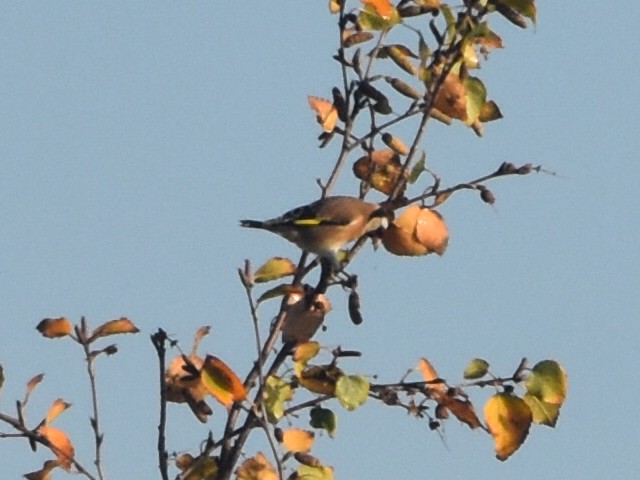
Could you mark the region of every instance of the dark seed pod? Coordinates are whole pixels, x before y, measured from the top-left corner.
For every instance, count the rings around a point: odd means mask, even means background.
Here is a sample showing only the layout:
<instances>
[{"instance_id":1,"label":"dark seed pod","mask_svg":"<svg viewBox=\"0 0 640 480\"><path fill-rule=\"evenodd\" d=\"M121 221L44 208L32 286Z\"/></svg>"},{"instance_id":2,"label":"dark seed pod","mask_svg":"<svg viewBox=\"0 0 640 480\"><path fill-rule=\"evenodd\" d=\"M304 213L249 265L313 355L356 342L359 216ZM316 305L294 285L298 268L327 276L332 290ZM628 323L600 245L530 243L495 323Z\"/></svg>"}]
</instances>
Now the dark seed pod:
<instances>
[{"instance_id":1,"label":"dark seed pod","mask_svg":"<svg viewBox=\"0 0 640 480\"><path fill-rule=\"evenodd\" d=\"M352 290L348 298L348 310L351 321L356 325L360 325L363 321L363 318L360 311L360 299L359 295L356 290Z\"/></svg>"}]
</instances>

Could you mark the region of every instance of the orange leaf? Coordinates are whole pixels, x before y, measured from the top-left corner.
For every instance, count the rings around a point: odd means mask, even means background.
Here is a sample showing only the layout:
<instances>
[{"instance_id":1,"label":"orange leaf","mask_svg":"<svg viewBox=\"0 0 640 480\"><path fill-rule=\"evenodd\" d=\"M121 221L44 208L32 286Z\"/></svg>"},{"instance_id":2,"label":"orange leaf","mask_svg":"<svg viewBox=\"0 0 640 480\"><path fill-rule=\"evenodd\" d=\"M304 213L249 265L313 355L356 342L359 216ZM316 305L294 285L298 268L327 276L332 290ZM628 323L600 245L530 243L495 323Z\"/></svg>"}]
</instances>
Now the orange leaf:
<instances>
[{"instance_id":1,"label":"orange leaf","mask_svg":"<svg viewBox=\"0 0 640 480\"><path fill-rule=\"evenodd\" d=\"M48 412L45 420L45 424L49 424L63 412L71 406L71 404L66 402L60 398L55 400Z\"/></svg>"},{"instance_id":2,"label":"orange leaf","mask_svg":"<svg viewBox=\"0 0 640 480\"><path fill-rule=\"evenodd\" d=\"M426 358L421 358L419 361L418 368L422 374L425 382L434 382L429 384L429 388L431 393L434 398L441 398L448 388L444 382L437 382L440 378L437 373L437 372L430 362Z\"/></svg>"},{"instance_id":3,"label":"orange leaf","mask_svg":"<svg viewBox=\"0 0 640 480\"><path fill-rule=\"evenodd\" d=\"M532 420L532 414L528 405L520 398L512 394L506 393L499 393L491 397L485 405L484 410L485 419L491 435L494 437L496 456L499 460L504 461L510 456L520 447L527 437Z\"/></svg>"},{"instance_id":4,"label":"orange leaf","mask_svg":"<svg viewBox=\"0 0 640 480\"><path fill-rule=\"evenodd\" d=\"M285 448L289 451L296 453L300 452L305 453L311 451L315 436L313 432L295 428L293 429L289 429L283 432L283 439L282 441Z\"/></svg>"},{"instance_id":5,"label":"orange leaf","mask_svg":"<svg viewBox=\"0 0 640 480\"><path fill-rule=\"evenodd\" d=\"M212 396L228 409L233 403L242 401L246 398L247 392L244 386L237 375L220 359L211 355L207 355L201 373L202 382Z\"/></svg>"},{"instance_id":6,"label":"orange leaf","mask_svg":"<svg viewBox=\"0 0 640 480\"><path fill-rule=\"evenodd\" d=\"M89 340L91 342L98 338L111 335L131 333L138 333L140 330L128 319L122 316L122 318L106 322L95 329Z\"/></svg>"},{"instance_id":7,"label":"orange leaf","mask_svg":"<svg viewBox=\"0 0 640 480\"><path fill-rule=\"evenodd\" d=\"M316 119L325 132L331 132L333 131L338 119L338 111L331 101L319 97L309 96L307 101L316 114Z\"/></svg>"},{"instance_id":8,"label":"orange leaf","mask_svg":"<svg viewBox=\"0 0 640 480\"><path fill-rule=\"evenodd\" d=\"M461 422L467 425L472 429L479 428L483 428L483 426L479 419L471 402L467 400L456 398L446 397L448 399L439 403L443 405Z\"/></svg>"},{"instance_id":9,"label":"orange leaf","mask_svg":"<svg viewBox=\"0 0 640 480\"><path fill-rule=\"evenodd\" d=\"M58 338L70 335L73 331L73 327L69 320L64 317L57 318L46 318L39 322L36 328L42 335L48 338Z\"/></svg>"},{"instance_id":10,"label":"orange leaf","mask_svg":"<svg viewBox=\"0 0 640 480\"><path fill-rule=\"evenodd\" d=\"M361 0L364 5L368 5L372 7L378 16L379 15L382 19L388 20L392 17L394 8L389 0Z\"/></svg>"},{"instance_id":11,"label":"orange leaf","mask_svg":"<svg viewBox=\"0 0 640 480\"><path fill-rule=\"evenodd\" d=\"M69 472L74 458L74 448L66 434L60 430L44 425L43 425L36 431L41 435L46 438L50 444L50 448L57 457L59 465Z\"/></svg>"},{"instance_id":12,"label":"orange leaf","mask_svg":"<svg viewBox=\"0 0 640 480\"><path fill-rule=\"evenodd\" d=\"M426 248L429 253L434 252L439 255L443 255L447 246L449 238L447 227L442 217L437 211L426 208L422 208L418 215L415 231L415 235L418 242Z\"/></svg>"}]
</instances>

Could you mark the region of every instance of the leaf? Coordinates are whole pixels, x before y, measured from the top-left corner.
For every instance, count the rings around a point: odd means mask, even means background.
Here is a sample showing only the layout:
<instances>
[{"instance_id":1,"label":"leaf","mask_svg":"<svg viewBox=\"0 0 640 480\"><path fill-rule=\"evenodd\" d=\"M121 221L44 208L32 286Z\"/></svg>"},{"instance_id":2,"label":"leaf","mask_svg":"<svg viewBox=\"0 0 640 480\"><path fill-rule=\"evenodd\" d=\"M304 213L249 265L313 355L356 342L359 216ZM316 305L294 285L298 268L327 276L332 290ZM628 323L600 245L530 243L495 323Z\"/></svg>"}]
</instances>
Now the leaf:
<instances>
[{"instance_id":1,"label":"leaf","mask_svg":"<svg viewBox=\"0 0 640 480\"><path fill-rule=\"evenodd\" d=\"M503 118L503 116L497 104L493 101L487 101L482 107L479 114L478 120L484 123L491 121L497 120Z\"/></svg>"},{"instance_id":2,"label":"leaf","mask_svg":"<svg viewBox=\"0 0 640 480\"><path fill-rule=\"evenodd\" d=\"M462 82L466 92L467 101L466 102L466 115L465 124L470 125L478 120L481 111L486 102L486 97L487 93L484 85L481 80L476 77L467 77Z\"/></svg>"},{"instance_id":3,"label":"leaf","mask_svg":"<svg viewBox=\"0 0 640 480\"><path fill-rule=\"evenodd\" d=\"M26 403L28 398L33 391L36 387L43 379L44 378L44 374L38 374L30 379L27 384L25 399L22 403Z\"/></svg>"},{"instance_id":4,"label":"leaf","mask_svg":"<svg viewBox=\"0 0 640 480\"><path fill-rule=\"evenodd\" d=\"M297 475L296 480L334 480L334 472L332 467L324 466L313 466L303 465L296 471Z\"/></svg>"},{"instance_id":5,"label":"leaf","mask_svg":"<svg viewBox=\"0 0 640 480\"><path fill-rule=\"evenodd\" d=\"M122 316L120 319L112 320L104 323L95 329L90 337L89 342L92 342L98 338L119 334L138 333L140 330L128 319Z\"/></svg>"},{"instance_id":6,"label":"leaf","mask_svg":"<svg viewBox=\"0 0 640 480\"><path fill-rule=\"evenodd\" d=\"M304 294L303 288L299 286L295 286L288 284L282 284L270 289L265 292L258 298L257 303L260 303L267 300L287 295L294 295L300 297Z\"/></svg>"},{"instance_id":7,"label":"leaf","mask_svg":"<svg viewBox=\"0 0 640 480\"><path fill-rule=\"evenodd\" d=\"M489 364L486 360L478 358L474 358L467 366L464 371L463 376L464 378L469 380L478 379L484 377L488 372Z\"/></svg>"},{"instance_id":8,"label":"leaf","mask_svg":"<svg viewBox=\"0 0 640 480\"><path fill-rule=\"evenodd\" d=\"M297 362L306 362L317 356L320 350L320 344L316 341L309 341L297 345L293 353L293 360Z\"/></svg>"},{"instance_id":9,"label":"leaf","mask_svg":"<svg viewBox=\"0 0 640 480\"><path fill-rule=\"evenodd\" d=\"M478 428L484 428L478 417L472 403L468 400L450 397L440 397L439 404L444 406L461 422L473 429Z\"/></svg>"},{"instance_id":10,"label":"leaf","mask_svg":"<svg viewBox=\"0 0 640 480\"><path fill-rule=\"evenodd\" d=\"M73 446L67 435L63 432L47 425L43 425L38 428L37 433L45 437L50 444L50 448L57 457L59 466L68 471L70 470L73 462L75 451Z\"/></svg>"},{"instance_id":11,"label":"leaf","mask_svg":"<svg viewBox=\"0 0 640 480\"><path fill-rule=\"evenodd\" d=\"M372 7L376 14L382 18L382 19L389 20L393 14L394 7L389 0L361 0L364 5Z\"/></svg>"},{"instance_id":12,"label":"leaf","mask_svg":"<svg viewBox=\"0 0 640 480\"><path fill-rule=\"evenodd\" d=\"M499 460L503 461L510 457L522 444L527 437L532 420L532 414L530 408L524 400L510 393L499 393L491 397L485 405L484 410L485 419L491 435L494 437L496 456Z\"/></svg>"},{"instance_id":13,"label":"leaf","mask_svg":"<svg viewBox=\"0 0 640 480\"><path fill-rule=\"evenodd\" d=\"M45 424L49 424L63 412L71 406L71 404L66 402L60 398L55 400L48 412L45 420Z\"/></svg>"},{"instance_id":14,"label":"leaf","mask_svg":"<svg viewBox=\"0 0 640 480\"><path fill-rule=\"evenodd\" d=\"M334 129L338 119L338 112L333 103L328 100L319 97L309 96L308 101L309 105L316 114L316 120L322 127L325 132L332 132Z\"/></svg>"},{"instance_id":15,"label":"leaf","mask_svg":"<svg viewBox=\"0 0 640 480\"><path fill-rule=\"evenodd\" d=\"M58 338L70 335L73 331L73 327L69 320L64 317L57 318L46 318L39 322L36 328L45 338Z\"/></svg>"},{"instance_id":16,"label":"leaf","mask_svg":"<svg viewBox=\"0 0 640 480\"><path fill-rule=\"evenodd\" d=\"M534 0L499 0L504 4L511 8L522 15L528 18L535 24L536 22L536 8Z\"/></svg>"},{"instance_id":17,"label":"leaf","mask_svg":"<svg viewBox=\"0 0 640 480\"><path fill-rule=\"evenodd\" d=\"M391 149L385 149L381 150L376 150L365 156L361 157L354 163L353 168L354 175L358 178L364 181L368 181L373 188L383 193L388 194L392 193L402 173L402 166L399 155Z\"/></svg>"},{"instance_id":18,"label":"leaf","mask_svg":"<svg viewBox=\"0 0 640 480\"><path fill-rule=\"evenodd\" d=\"M318 366L313 365L306 368L298 375L298 380L301 386L314 393L332 395L335 393L336 383L344 374L339 368L334 365Z\"/></svg>"},{"instance_id":19,"label":"leaf","mask_svg":"<svg viewBox=\"0 0 640 480\"><path fill-rule=\"evenodd\" d=\"M360 13L358 17L358 25L364 30L370 30L385 31L390 29L401 22L401 18L396 8L392 6L389 0L363 0L364 8Z\"/></svg>"},{"instance_id":20,"label":"leaf","mask_svg":"<svg viewBox=\"0 0 640 480\"><path fill-rule=\"evenodd\" d=\"M546 425L554 428L558 420L561 407L562 405L545 402L541 400L537 397L530 394L525 394L523 398L524 400L531 409L533 422L538 424Z\"/></svg>"},{"instance_id":21,"label":"leaf","mask_svg":"<svg viewBox=\"0 0 640 480\"><path fill-rule=\"evenodd\" d=\"M326 430L329 436L333 438L337 428L337 418L335 414L332 410L316 406L310 410L310 426L314 428L322 429Z\"/></svg>"},{"instance_id":22,"label":"leaf","mask_svg":"<svg viewBox=\"0 0 640 480\"><path fill-rule=\"evenodd\" d=\"M300 452L305 453L310 451L313 445L315 436L313 432L305 430L292 428L284 431L283 434L283 438L282 442L286 450L292 452Z\"/></svg>"},{"instance_id":23,"label":"leaf","mask_svg":"<svg viewBox=\"0 0 640 480\"><path fill-rule=\"evenodd\" d=\"M197 351L201 342L203 338L209 334L211 330L211 326L201 326L196 332L194 336L194 340L191 352L192 357L197 355Z\"/></svg>"},{"instance_id":24,"label":"leaf","mask_svg":"<svg viewBox=\"0 0 640 480\"><path fill-rule=\"evenodd\" d=\"M280 480L277 471L274 466L270 463L262 452L259 452L258 454L245 460L240 467L236 470L237 480Z\"/></svg>"},{"instance_id":25,"label":"leaf","mask_svg":"<svg viewBox=\"0 0 640 480\"><path fill-rule=\"evenodd\" d=\"M535 396L543 402L559 405L563 404L566 398L568 387L568 381L566 373L558 362L551 360L545 360L536 364L532 369L531 374L524 384L528 394Z\"/></svg>"},{"instance_id":26,"label":"leaf","mask_svg":"<svg viewBox=\"0 0 640 480\"><path fill-rule=\"evenodd\" d=\"M366 377L359 375L344 375L337 381L335 393L341 405L348 410L352 411L365 403L368 398L370 384Z\"/></svg>"},{"instance_id":27,"label":"leaf","mask_svg":"<svg viewBox=\"0 0 640 480\"><path fill-rule=\"evenodd\" d=\"M295 274L297 269L295 264L290 259L281 257L273 257L260 267L257 270L254 275L254 281L257 283L262 283L267 282Z\"/></svg>"},{"instance_id":28,"label":"leaf","mask_svg":"<svg viewBox=\"0 0 640 480\"><path fill-rule=\"evenodd\" d=\"M422 173L426 171L425 165L426 163L426 153L422 150L420 158L412 168L407 180L409 184L414 184L419 178Z\"/></svg>"},{"instance_id":29,"label":"leaf","mask_svg":"<svg viewBox=\"0 0 640 480\"><path fill-rule=\"evenodd\" d=\"M194 459L193 456L187 453L177 457L175 461L176 466L181 472L185 472L188 468L190 472L187 476L179 476L180 480L216 480L216 476L218 471L218 466L216 458L208 456L200 456Z\"/></svg>"},{"instance_id":30,"label":"leaf","mask_svg":"<svg viewBox=\"0 0 640 480\"><path fill-rule=\"evenodd\" d=\"M324 295L318 294L312 298L295 295L289 297L289 306L285 314L285 318L283 323L282 334L283 341L290 342L305 342L311 339L323 322L325 316L332 308L328 298Z\"/></svg>"},{"instance_id":31,"label":"leaf","mask_svg":"<svg viewBox=\"0 0 640 480\"><path fill-rule=\"evenodd\" d=\"M239 378L223 361L216 357L208 354L205 359L201 374L202 383L207 389L211 395L223 405L228 408L234 403L245 400L247 393L245 388Z\"/></svg>"},{"instance_id":32,"label":"leaf","mask_svg":"<svg viewBox=\"0 0 640 480\"><path fill-rule=\"evenodd\" d=\"M449 239L447 227L440 214L434 210L426 208L413 204L383 232L382 242L386 250L393 254L401 256L420 256L435 253L441 255L445 252Z\"/></svg>"},{"instance_id":33,"label":"leaf","mask_svg":"<svg viewBox=\"0 0 640 480\"><path fill-rule=\"evenodd\" d=\"M264 407L266 411L268 419L271 423L276 423L283 417L285 408L285 402L290 401L293 397L293 390L290 384L279 377L271 375L266 379L263 399Z\"/></svg>"},{"instance_id":34,"label":"leaf","mask_svg":"<svg viewBox=\"0 0 640 480\"><path fill-rule=\"evenodd\" d=\"M359 31L353 32L353 30L343 32L343 44L344 48L349 48L355 45L366 42L374 38L374 35L370 32L365 32Z\"/></svg>"},{"instance_id":35,"label":"leaf","mask_svg":"<svg viewBox=\"0 0 640 480\"><path fill-rule=\"evenodd\" d=\"M55 468L59 466L58 461L56 460L48 460L44 462L42 469L32 472L25 474L24 478L28 480L51 480L51 471Z\"/></svg>"}]
</instances>

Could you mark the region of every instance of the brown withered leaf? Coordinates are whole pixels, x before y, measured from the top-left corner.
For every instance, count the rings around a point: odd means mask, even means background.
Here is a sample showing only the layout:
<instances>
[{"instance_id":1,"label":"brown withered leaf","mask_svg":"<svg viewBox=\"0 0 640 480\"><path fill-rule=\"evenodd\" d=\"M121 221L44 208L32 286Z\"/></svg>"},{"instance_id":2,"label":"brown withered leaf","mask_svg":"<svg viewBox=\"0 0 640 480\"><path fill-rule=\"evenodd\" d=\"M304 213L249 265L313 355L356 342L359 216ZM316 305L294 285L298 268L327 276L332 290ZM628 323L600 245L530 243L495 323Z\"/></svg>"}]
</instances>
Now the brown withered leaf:
<instances>
[{"instance_id":1,"label":"brown withered leaf","mask_svg":"<svg viewBox=\"0 0 640 480\"><path fill-rule=\"evenodd\" d=\"M63 317L57 318L46 318L39 322L36 328L44 337L51 338L58 338L70 335L73 331L73 327L67 318Z\"/></svg>"},{"instance_id":2,"label":"brown withered leaf","mask_svg":"<svg viewBox=\"0 0 640 480\"><path fill-rule=\"evenodd\" d=\"M130 320L125 317L124 317L106 322L96 328L89 339L89 342L92 342L99 338L119 334L138 333L140 330Z\"/></svg>"}]
</instances>

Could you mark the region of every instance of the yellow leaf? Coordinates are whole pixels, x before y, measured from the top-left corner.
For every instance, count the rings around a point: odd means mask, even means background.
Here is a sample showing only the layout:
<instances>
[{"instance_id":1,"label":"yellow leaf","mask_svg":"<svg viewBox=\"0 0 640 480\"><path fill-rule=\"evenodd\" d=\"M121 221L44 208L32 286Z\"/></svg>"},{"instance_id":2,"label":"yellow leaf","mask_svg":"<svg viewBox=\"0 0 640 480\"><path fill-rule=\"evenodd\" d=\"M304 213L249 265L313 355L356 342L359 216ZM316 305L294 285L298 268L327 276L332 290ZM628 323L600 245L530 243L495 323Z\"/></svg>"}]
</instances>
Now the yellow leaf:
<instances>
[{"instance_id":1,"label":"yellow leaf","mask_svg":"<svg viewBox=\"0 0 640 480\"><path fill-rule=\"evenodd\" d=\"M70 335L73 331L73 327L69 320L64 317L57 318L46 318L39 322L36 328L42 335L48 338L58 338Z\"/></svg>"},{"instance_id":2,"label":"yellow leaf","mask_svg":"<svg viewBox=\"0 0 640 480\"><path fill-rule=\"evenodd\" d=\"M95 329L89 340L91 342L98 338L117 334L138 333L140 330L128 319L122 316L120 319L112 320L104 323Z\"/></svg>"},{"instance_id":3,"label":"yellow leaf","mask_svg":"<svg viewBox=\"0 0 640 480\"><path fill-rule=\"evenodd\" d=\"M247 393L244 386L238 377L223 361L216 357L208 354L204 362L201 375L203 384L208 390L211 395L223 405L228 408L234 403L243 401L246 397Z\"/></svg>"},{"instance_id":4,"label":"yellow leaf","mask_svg":"<svg viewBox=\"0 0 640 480\"><path fill-rule=\"evenodd\" d=\"M257 283L262 283L278 279L287 276L296 274L296 266L290 259L279 257L273 257L260 267L257 270L254 275L254 281Z\"/></svg>"},{"instance_id":5,"label":"yellow leaf","mask_svg":"<svg viewBox=\"0 0 640 480\"><path fill-rule=\"evenodd\" d=\"M491 397L485 405L484 410L485 419L490 433L494 437L496 456L499 460L504 461L510 456L520 447L527 437L532 420L532 414L530 408L521 398L509 393L499 393Z\"/></svg>"},{"instance_id":6,"label":"yellow leaf","mask_svg":"<svg viewBox=\"0 0 640 480\"><path fill-rule=\"evenodd\" d=\"M313 445L315 434L310 431L299 429L289 429L283 432L283 438L282 442L284 446L288 451L305 453L310 451Z\"/></svg>"},{"instance_id":7,"label":"yellow leaf","mask_svg":"<svg viewBox=\"0 0 640 480\"><path fill-rule=\"evenodd\" d=\"M236 470L237 480L278 480L279 476L276 469L270 463L262 452L259 452L256 456L249 458L243 462L241 466Z\"/></svg>"},{"instance_id":8,"label":"yellow leaf","mask_svg":"<svg viewBox=\"0 0 640 480\"><path fill-rule=\"evenodd\" d=\"M296 347L293 354L293 360L297 362L300 361L305 362L315 357L318 353L320 349L320 344L316 341L310 341L309 342L299 343Z\"/></svg>"},{"instance_id":9,"label":"yellow leaf","mask_svg":"<svg viewBox=\"0 0 640 480\"><path fill-rule=\"evenodd\" d=\"M50 448L57 457L59 466L68 471L71 469L75 451L67 435L63 432L47 425L43 425L38 428L37 432L44 437L45 437L50 444Z\"/></svg>"},{"instance_id":10,"label":"yellow leaf","mask_svg":"<svg viewBox=\"0 0 640 480\"><path fill-rule=\"evenodd\" d=\"M316 114L316 119L325 132L332 132L334 129L338 119L338 111L331 101L319 97L309 96L307 101Z\"/></svg>"},{"instance_id":11,"label":"yellow leaf","mask_svg":"<svg viewBox=\"0 0 640 480\"><path fill-rule=\"evenodd\" d=\"M56 399L48 411L45 421L45 424L49 424L63 412L71 406L71 404L66 402L61 399Z\"/></svg>"}]
</instances>

